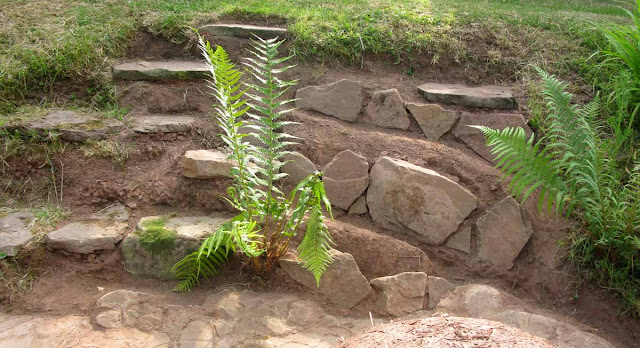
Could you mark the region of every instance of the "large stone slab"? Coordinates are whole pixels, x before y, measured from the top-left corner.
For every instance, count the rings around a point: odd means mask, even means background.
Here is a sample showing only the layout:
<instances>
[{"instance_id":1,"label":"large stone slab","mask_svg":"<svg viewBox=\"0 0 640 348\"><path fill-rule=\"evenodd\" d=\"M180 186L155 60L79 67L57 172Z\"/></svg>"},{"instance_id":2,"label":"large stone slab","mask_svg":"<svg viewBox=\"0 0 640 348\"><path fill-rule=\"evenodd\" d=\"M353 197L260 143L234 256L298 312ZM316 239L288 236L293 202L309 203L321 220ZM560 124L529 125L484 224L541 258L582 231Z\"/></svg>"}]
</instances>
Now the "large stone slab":
<instances>
[{"instance_id":1,"label":"large stone slab","mask_svg":"<svg viewBox=\"0 0 640 348\"><path fill-rule=\"evenodd\" d=\"M491 154L490 148L486 146L486 140L483 134L480 130L470 127L470 125L480 125L495 129L501 130L507 127L520 127L524 129L527 137L531 136L532 132L522 114L482 114L462 113L459 123L454 129L454 135L465 143L478 154L488 160L494 162L495 156Z\"/></svg>"},{"instance_id":2,"label":"large stone slab","mask_svg":"<svg viewBox=\"0 0 640 348\"><path fill-rule=\"evenodd\" d=\"M403 101L397 89L391 89L387 90L377 91L372 94L371 100L365 110L362 120L363 122L386 128L406 130L410 127L410 118L409 118Z\"/></svg>"},{"instance_id":3,"label":"large stone slab","mask_svg":"<svg viewBox=\"0 0 640 348\"><path fill-rule=\"evenodd\" d=\"M357 119L362 107L362 88L359 82L347 80L341 80L330 84L318 86L308 86L297 90L296 95L296 107L302 109L315 111L338 118L345 121L355 122Z\"/></svg>"},{"instance_id":4,"label":"large stone slab","mask_svg":"<svg viewBox=\"0 0 640 348\"><path fill-rule=\"evenodd\" d=\"M463 85L453 84L426 83L417 87L419 91L428 101L450 104L456 104L465 106L498 109L515 109L518 105L513 95L511 87L495 86L490 86L468 87Z\"/></svg>"},{"instance_id":5,"label":"large stone slab","mask_svg":"<svg viewBox=\"0 0 640 348\"><path fill-rule=\"evenodd\" d=\"M115 245L123 238L125 231L128 226L126 223L118 222L85 223L81 222L74 222L49 233L46 238L47 248L55 250L59 249L74 253L85 254L89 254L99 250L110 250L115 249Z\"/></svg>"},{"instance_id":6,"label":"large stone slab","mask_svg":"<svg viewBox=\"0 0 640 348\"><path fill-rule=\"evenodd\" d=\"M280 172L288 174L288 180L296 184L300 182L305 178L311 174L317 171L315 164L306 157L298 153L294 153L287 156L286 159L287 162L281 167Z\"/></svg>"},{"instance_id":7,"label":"large stone slab","mask_svg":"<svg viewBox=\"0 0 640 348\"><path fill-rule=\"evenodd\" d=\"M277 37L283 39L287 36L287 32L286 28L258 26L242 24L211 24L200 27L198 30L202 34L207 34L213 36L229 36L243 38L254 38L254 35L264 39L272 39Z\"/></svg>"},{"instance_id":8,"label":"large stone slab","mask_svg":"<svg viewBox=\"0 0 640 348\"><path fill-rule=\"evenodd\" d=\"M365 191L369 184L369 165L365 157L349 150L345 150L336 155L323 169L323 180L327 196L332 204L347 211L351 206Z\"/></svg>"},{"instance_id":9,"label":"large stone slab","mask_svg":"<svg viewBox=\"0 0 640 348\"><path fill-rule=\"evenodd\" d=\"M451 130L451 129L459 119L459 112L450 110L446 110L436 104L423 104L407 103L407 107L409 111L416 120L427 139L433 141L438 141L440 137Z\"/></svg>"},{"instance_id":10,"label":"large stone slab","mask_svg":"<svg viewBox=\"0 0 640 348\"><path fill-rule=\"evenodd\" d=\"M31 231L31 225L34 219L34 215L32 213L24 211L20 211L16 212L10 213L0 218L0 252L7 254L9 256L16 256L20 249L30 242L34 237Z\"/></svg>"},{"instance_id":11,"label":"large stone slab","mask_svg":"<svg viewBox=\"0 0 640 348\"><path fill-rule=\"evenodd\" d=\"M152 216L142 218L138 224L135 231L129 234L122 243L122 249L127 269L135 275L163 279L173 279L171 269L176 263L190 253L198 249L202 240L215 231L223 224L229 220L228 216L220 215L213 216L187 217L172 217ZM158 230L158 227L171 233L164 234L165 238L158 238L155 243L145 243L142 237L152 229Z\"/></svg>"},{"instance_id":12,"label":"large stone slab","mask_svg":"<svg viewBox=\"0 0 640 348\"><path fill-rule=\"evenodd\" d=\"M167 133L186 132L191 130L194 126L197 119L191 116L177 115L141 115L135 117L133 120L133 131L140 133Z\"/></svg>"},{"instance_id":13,"label":"large stone slab","mask_svg":"<svg viewBox=\"0 0 640 348\"><path fill-rule=\"evenodd\" d=\"M329 301L351 308L355 306L368 296L371 291L369 283L360 271L352 255L333 249L330 251L333 261L322 276L319 288L317 285L315 279L311 273L303 268L301 263L292 255L280 261L281 268L293 279L310 289L318 292L326 296Z\"/></svg>"},{"instance_id":14,"label":"large stone slab","mask_svg":"<svg viewBox=\"0 0 640 348\"><path fill-rule=\"evenodd\" d=\"M420 272L406 272L395 275L377 278L370 281L370 285L375 289L377 293L376 306L379 312L393 316L401 316L415 312L424 308L424 302L427 289L427 274Z\"/></svg>"},{"instance_id":15,"label":"large stone slab","mask_svg":"<svg viewBox=\"0 0 640 348\"><path fill-rule=\"evenodd\" d=\"M227 154L216 150L190 150L185 153L181 162L181 168L183 176L190 178L203 179L207 179L225 176L229 176L234 165L234 161L227 159Z\"/></svg>"},{"instance_id":16,"label":"large stone slab","mask_svg":"<svg viewBox=\"0 0 640 348\"><path fill-rule=\"evenodd\" d=\"M516 258L533 233L531 224L526 214L521 208L519 204L511 197L507 197L494 206L484 215L479 218L476 224L477 232L477 246L478 258L489 262L496 269L500 271L507 271L513 267L513 263Z\"/></svg>"},{"instance_id":17,"label":"large stone slab","mask_svg":"<svg viewBox=\"0 0 640 348\"><path fill-rule=\"evenodd\" d=\"M136 61L119 64L113 67L112 74L114 79L133 80L149 80L178 79L205 78L209 77L210 73L208 67L204 62L192 61Z\"/></svg>"},{"instance_id":18,"label":"large stone slab","mask_svg":"<svg viewBox=\"0 0 640 348\"><path fill-rule=\"evenodd\" d=\"M25 128L36 132L41 135L46 135L46 133L51 131L59 134L61 139L69 141L84 141L90 139L102 139L111 134L115 134L121 132L125 127L121 121L114 119L103 119L96 115L91 115L81 114L74 111L56 111L48 114L43 118L32 121L24 125Z\"/></svg>"},{"instance_id":19,"label":"large stone slab","mask_svg":"<svg viewBox=\"0 0 640 348\"><path fill-rule=\"evenodd\" d=\"M370 173L371 183L367 191L367 204L369 208L369 212L376 224L386 229L416 237L432 245L442 244L449 235L457 230L460 224L477 206L477 198L462 186L432 170L420 167L404 161L382 156L374 165Z\"/></svg>"}]
</instances>

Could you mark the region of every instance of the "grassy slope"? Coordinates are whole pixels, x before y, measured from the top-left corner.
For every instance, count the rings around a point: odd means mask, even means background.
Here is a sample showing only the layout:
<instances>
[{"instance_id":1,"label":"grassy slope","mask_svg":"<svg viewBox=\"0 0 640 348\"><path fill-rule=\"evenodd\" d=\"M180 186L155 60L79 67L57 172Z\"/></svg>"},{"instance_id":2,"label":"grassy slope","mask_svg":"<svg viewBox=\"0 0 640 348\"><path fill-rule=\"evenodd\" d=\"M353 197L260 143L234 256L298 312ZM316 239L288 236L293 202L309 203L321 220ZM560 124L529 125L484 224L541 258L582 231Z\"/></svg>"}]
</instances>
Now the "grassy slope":
<instances>
[{"instance_id":1,"label":"grassy slope","mask_svg":"<svg viewBox=\"0 0 640 348\"><path fill-rule=\"evenodd\" d=\"M0 0L0 112L9 110L37 91L50 91L56 81L64 79L81 82L88 87L88 98L82 102L94 106L105 106L111 102L108 73L109 59L122 56L136 31L143 26L158 34L176 41L185 40L183 27L221 20L227 17L268 18L287 23L296 38L297 54L358 62L363 51L390 55L396 62L423 54L436 64L444 56L452 58L460 64L490 69L494 66L517 66L517 72L532 62L561 73L572 69L589 55L586 47L593 43L592 31L584 30L584 19L616 19L622 14L617 0L431 0L214 0ZM491 42L483 54L479 56L471 46L477 41L485 41L488 36Z\"/></svg>"}]
</instances>

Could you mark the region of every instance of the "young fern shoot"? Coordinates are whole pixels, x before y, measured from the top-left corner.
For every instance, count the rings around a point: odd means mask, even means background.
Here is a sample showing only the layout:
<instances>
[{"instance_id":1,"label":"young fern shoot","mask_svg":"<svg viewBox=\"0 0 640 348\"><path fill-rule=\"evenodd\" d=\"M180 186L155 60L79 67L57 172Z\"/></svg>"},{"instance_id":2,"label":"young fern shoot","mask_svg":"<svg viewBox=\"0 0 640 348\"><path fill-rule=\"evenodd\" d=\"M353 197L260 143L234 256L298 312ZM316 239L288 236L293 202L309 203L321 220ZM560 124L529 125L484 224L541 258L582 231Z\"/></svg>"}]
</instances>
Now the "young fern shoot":
<instances>
[{"instance_id":1,"label":"young fern shoot","mask_svg":"<svg viewBox=\"0 0 640 348\"><path fill-rule=\"evenodd\" d=\"M289 87L295 85L297 81L285 81L278 76L294 66L284 65L291 57L278 58L278 49L283 43L276 39L266 40L256 37L245 64L253 77L254 82L245 84L248 90L241 90L241 74L230 60L223 48L219 46L214 50L200 37L200 47L211 71L210 87L217 102L215 116L222 131L221 137L232 153L230 157L235 163L231 175L234 179L232 186L228 188L229 202L240 213L206 239L199 250L189 255L174 266L175 275L181 281L174 290L186 291L199 283L200 279L215 276L231 252L239 252L248 257L255 273L264 274L272 272L288 250L291 241L306 220L304 236L298 250L304 268L311 272L319 285L321 276L332 261L329 251L332 241L322 213L325 209L331 216L331 206L326 194L320 173L315 173L302 180L288 196L279 189L278 181L287 175L279 172L289 155L293 153L285 148L294 144L295 137L283 132L283 127L294 124L281 118L288 111L285 107L294 100L282 99ZM239 130L244 127L253 130L251 134L261 142L262 146L253 146L242 139L248 135ZM247 123L241 118L246 115L252 122ZM244 101L246 95L252 102Z\"/></svg>"}]
</instances>

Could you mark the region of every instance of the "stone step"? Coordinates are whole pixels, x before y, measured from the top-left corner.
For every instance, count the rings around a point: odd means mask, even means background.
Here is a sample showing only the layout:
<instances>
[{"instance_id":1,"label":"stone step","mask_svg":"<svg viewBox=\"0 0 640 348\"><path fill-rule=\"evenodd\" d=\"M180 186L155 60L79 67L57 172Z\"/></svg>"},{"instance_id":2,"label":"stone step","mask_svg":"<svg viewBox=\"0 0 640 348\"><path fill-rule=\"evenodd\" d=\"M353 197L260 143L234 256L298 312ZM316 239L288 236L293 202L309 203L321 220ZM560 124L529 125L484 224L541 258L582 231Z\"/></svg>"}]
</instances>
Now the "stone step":
<instances>
[{"instance_id":1,"label":"stone step","mask_svg":"<svg viewBox=\"0 0 640 348\"><path fill-rule=\"evenodd\" d=\"M207 34L213 36L229 36L243 38L254 38L254 35L258 36L263 39L270 39L278 37L282 39L287 36L287 31L285 28L257 26L253 25L235 24L209 24L211 25L206 25L198 29L201 34Z\"/></svg>"},{"instance_id":2,"label":"stone step","mask_svg":"<svg viewBox=\"0 0 640 348\"><path fill-rule=\"evenodd\" d=\"M186 132L191 130L194 126L197 120L195 117L182 115L143 115L139 116L134 116L132 120L132 130L138 133L167 133Z\"/></svg>"},{"instance_id":3,"label":"stone step","mask_svg":"<svg viewBox=\"0 0 640 348\"><path fill-rule=\"evenodd\" d=\"M426 83L418 86L419 92L429 101L447 104L453 104L465 106L486 108L499 109L515 109L518 105L513 95L512 89L509 87L486 85L488 86L471 87L455 84Z\"/></svg>"},{"instance_id":4,"label":"stone step","mask_svg":"<svg viewBox=\"0 0 640 348\"><path fill-rule=\"evenodd\" d=\"M160 80L171 79L175 80L194 79L207 78L209 75L209 70L204 62L194 61L181 61L175 60L173 61L138 61L119 64L113 67L112 74L114 79L133 80Z\"/></svg>"}]
</instances>

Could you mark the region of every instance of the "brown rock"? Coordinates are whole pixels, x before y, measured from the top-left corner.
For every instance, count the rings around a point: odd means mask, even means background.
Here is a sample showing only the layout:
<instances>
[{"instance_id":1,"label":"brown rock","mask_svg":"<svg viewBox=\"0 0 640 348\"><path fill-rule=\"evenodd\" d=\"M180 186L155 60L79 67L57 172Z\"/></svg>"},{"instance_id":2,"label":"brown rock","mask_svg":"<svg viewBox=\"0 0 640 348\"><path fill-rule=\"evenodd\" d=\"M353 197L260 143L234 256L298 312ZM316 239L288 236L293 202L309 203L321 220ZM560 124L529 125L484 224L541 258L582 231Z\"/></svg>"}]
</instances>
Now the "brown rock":
<instances>
[{"instance_id":1,"label":"brown rock","mask_svg":"<svg viewBox=\"0 0 640 348\"><path fill-rule=\"evenodd\" d=\"M469 254L471 250L471 227L465 227L458 232L450 238L446 245L449 247Z\"/></svg>"},{"instance_id":2,"label":"brown rock","mask_svg":"<svg viewBox=\"0 0 640 348\"><path fill-rule=\"evenodd\" d=\"M406 130L410 127L410 119L407 114L404 103L397 89L390 89L374 92L362 119L363 122L386 128Z\"/></svg>"},{"instance_id":3,"label":"brown rock","mask_svg":"<svg viewBox=\"0 0 640 348\"><path fill-rule=\"evenodd\" d=\"M429 101L450 104L497 109L515 109L518 105L513 95L511 87L491 86L469 87L461 85L452 84L426 83L418 87L420 93Z\"/></svg>"},{"instance_id":4,"label":"brown rock","mask_svg":"<svg viewBox=\"0 0 640 348\"><path fill-rule=\"evenodd\" d=\"M377 291L377 295L376 306L381 313L396 316L402 316L423 309L424 299L427 289L427 274L420 272L406 272L395 275L377 278L370 281L370 285Z\"/></svg>"},{"instance_id":5,"label":"brown rock","mask_svg":"<svg viewBox=\"0 0 640 348\"><path fill-rule=\"evenodd\" d=\"M362 87L358 82L347 80L341 80L330 84L319 86L309 86L299 89L296 93L296 107L307 110L312 110L350 122L355 122L357 119L362 107Z\"/></svg>"},{"instance_id":6,"label":"brown rock","mask_svg":"<svg viewBox=\"0 0 640 348\"><path fill-rule=\"evenodd\" d=\"M294 153L286 157L287 162L280 169L281 173L285 173L288 174L288 179L295 184L299 183L308 176L313 173L317 170L315 164L308 159L304 156L298 153Z\"/></svg>"},{"instance_id":7,"label":"brown rock","mask_svg":"<svg viewBox=\"0 0 640 348\"><path fill-rule=\"evenodd\" d=\"M428 287L428 297L429 295L428 308L433 309L439 304L440 300L446 296L447 294L455 289L455 286L443 278L431 276L429 276L427 281Z\"/></svg>"},{"instance_id":8,"label":"brown rock","mask_svg":"<svg viewBox=\"0 0 640 348\"><path fill-rule=\"evenodd\" d=\"M229 157L220 151L214 150L192 150L186 152L182 158L181 165L182 174L187 178L206 179L225 176L229 176L235 162L226 158Z\"/></svg>"},{"instance_id":9,"label":"brown rock","mask_svg":"<svg viewBox=\"0 0 640 348\"><path fill-rule=\"evenodd\" d=\"M381 157L374 165L371 171L371 184L367 192L367 204L369 208L369 212L376 224L386 229L416 237L430 244L435 245L442 243L449 235L457 230L461 222L476 208L477 198L467 190L458 184L434 171L411 164L407 162L386 157Z\"/></svg>"},{"instance_id":10,"label":"brown rock","mask_svg":"<svg viewBox=\"0 0 640 348\"><path fill-rule=\"evenodd\" d=\"M440 106L436 104L423 104L407 103L407 107L409 111L414 117L428 140L437 141L455 125L459 118L459 112L444 109Z\"/></svg>"},{"instance_id":11,"label":"brown rock","mask_svg":"<svg viewBox=\"0 0 640 348\"><path fill-rule=\"evenodd\" d=\"M328 197L332 204L344 210L348 210L358 197L364 193L369 184L369 166L366 158L349 150L345 150L336 155L331 162L326 165L323 169L323 180Z\"/></svg>"}]
</instances>

